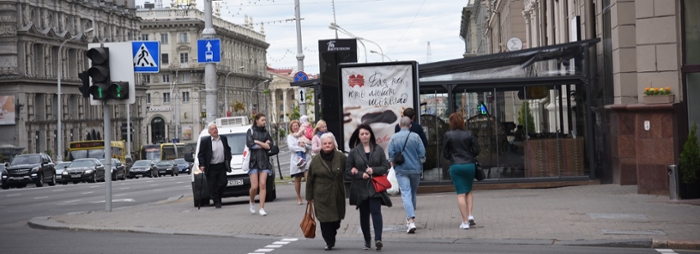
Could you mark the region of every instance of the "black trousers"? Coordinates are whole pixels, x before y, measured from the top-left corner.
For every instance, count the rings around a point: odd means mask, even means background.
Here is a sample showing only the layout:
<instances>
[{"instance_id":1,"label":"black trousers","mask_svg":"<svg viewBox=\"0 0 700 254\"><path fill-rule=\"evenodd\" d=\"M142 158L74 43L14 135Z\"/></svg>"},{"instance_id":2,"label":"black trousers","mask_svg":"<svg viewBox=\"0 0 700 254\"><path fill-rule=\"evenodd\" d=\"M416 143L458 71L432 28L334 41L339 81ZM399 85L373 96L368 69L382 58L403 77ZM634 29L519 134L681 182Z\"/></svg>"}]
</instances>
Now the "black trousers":
<instances>
[{"instance_id":1,"label":"black trousers","mask_svg":"<svg viewBox=\"0 0 700 254\"><path fill-rule=\"evenodd\" d=\"M373 225L375 233L375 240L381 240L382 238L383 220L381 212L381 198L369 198L360 204L359 208L360 216L360 224L363 235L364 235L365 243L369 244L371 240L371 232L369 227L370 215L371 213Z\"/></svg>"},{"instance_id":2,"label":"black trousers","mask_svg":"<svg viewBox=\"0 0 700 254\"><path fill-rule=\"evenodd\" d=\"M221 200L228 181L227 181L225 165L223 162L218 164L211 164L209 168L205 169L209 194L215 204L221 204Z\"/></svg>"},{"instance_id":3,"label":"black trousers","mask_svg":"<svg viewBox=\"0 0 700 254\"><path fill-rule=\"evenodd\" d=\"M334 247L337 233L337 231L340 227L340 221L336 221L334 222L320 222L320 225L322 236L327 245L327 246Z\"/></svg>"}]
</instances>

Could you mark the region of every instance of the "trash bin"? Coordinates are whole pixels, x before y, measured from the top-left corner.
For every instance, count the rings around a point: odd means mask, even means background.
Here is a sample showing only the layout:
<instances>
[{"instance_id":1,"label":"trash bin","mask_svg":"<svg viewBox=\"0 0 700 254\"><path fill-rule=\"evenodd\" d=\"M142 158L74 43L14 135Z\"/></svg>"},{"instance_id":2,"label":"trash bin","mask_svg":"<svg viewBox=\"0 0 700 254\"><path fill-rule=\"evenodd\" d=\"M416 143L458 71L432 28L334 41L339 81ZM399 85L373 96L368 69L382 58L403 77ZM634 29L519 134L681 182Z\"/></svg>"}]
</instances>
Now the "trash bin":
<instances>
[{"instance_id":1,"label":"trash bin","mask_svg":"<svg viewBox=\"0 0 700 254\"><path fill-rule=\"evenodd\" d=\"M678 166L674 164L667 166L669 179L668 177L669 185L669 195L671 200L678 200L679 198L679 181Z\"/></svg>"}]
</instances>

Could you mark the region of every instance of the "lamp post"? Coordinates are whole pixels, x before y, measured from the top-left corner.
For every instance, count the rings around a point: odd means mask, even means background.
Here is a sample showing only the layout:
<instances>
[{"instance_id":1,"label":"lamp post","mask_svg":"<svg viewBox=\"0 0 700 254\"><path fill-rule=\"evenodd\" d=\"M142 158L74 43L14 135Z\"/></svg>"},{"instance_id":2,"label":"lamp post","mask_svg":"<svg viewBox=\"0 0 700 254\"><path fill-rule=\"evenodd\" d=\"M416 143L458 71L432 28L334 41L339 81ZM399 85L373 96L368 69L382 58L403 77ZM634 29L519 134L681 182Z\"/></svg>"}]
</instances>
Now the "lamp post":
<instances>
[{"instance_id":1,"label":"lamp post","mask_svg":"<svg viewBox=\"0 0 700 254\"><path fill-rule=\"evenodd\" d=\"M251 110L251 114L252 116L252 111L253 105L252 100L253 102L252 92L259 86L270 81L271 80L264 80L252 88L249 93L250 105L249 109Z\"/></svg>"},{"instance_id":2,"label":"lamp post","mask_svg":"<svg viewBox=\"0 0 700 254\"><path fill-rule=\"evenodd\" d=\"M63 157L62 122L61 124L62 118L62 114L61 91L62 66L62 58L61 54L62 48L64 44L71 40L76 39L82 36L82 34L79 34L63 41L59 47L58 54L59 54L58 59L58 64L57 71L58 75L57 80L57 95L58 107L57 114L58 112L57 121L57 138L58 142L57 146L56 157L57 161L62 161Z\"/></svg>"},{"instance_id":3,"label":"lamp post","mask_svg":"<svg viewBox=\"0 0 700 254\"><path fill-rule=\"evenodd\" d=\"M374 50L370 50L370 53L378 54L382 56L383 63L384 61L385 56L388 60L389 58L389 61L393 61L392 59L387 56L382 53L384 52L378 52Z\"/></svg>"},{"instance_id":4,"label":"lamp post","mask_svg":"<svg viewBox=\"0 0 700 254\"><path fill-rule=\"evenodd\" d=\"M224 111L224 116L228 116L229 107L230 105L228 101L228 97L227 96L229 92L228 87L228 76L232 73L234 73L234 71L229 71L226 75L224 81L224 93L225 97L224 101L226 105L226 109ZM241 66L237 68L237 70L241 70L245 68L245 66Z\"/></svg>"},{"instance_id":5,"label":"lamp post","mask_svg":"<svg viewBox=\"0 0 700 254\"><path fill-rule=\"evenodd\" d=\"M355 36L355 35L344 29L338 25L336 23L332 22L329 27L329 29L342 32L343 33L351 37L356 39L360 42L364 49L365 55L364 53L365 59L365 63L367 63L367 52L366 47L363 41L363 38Z\"/></svg>"}]
</instances>

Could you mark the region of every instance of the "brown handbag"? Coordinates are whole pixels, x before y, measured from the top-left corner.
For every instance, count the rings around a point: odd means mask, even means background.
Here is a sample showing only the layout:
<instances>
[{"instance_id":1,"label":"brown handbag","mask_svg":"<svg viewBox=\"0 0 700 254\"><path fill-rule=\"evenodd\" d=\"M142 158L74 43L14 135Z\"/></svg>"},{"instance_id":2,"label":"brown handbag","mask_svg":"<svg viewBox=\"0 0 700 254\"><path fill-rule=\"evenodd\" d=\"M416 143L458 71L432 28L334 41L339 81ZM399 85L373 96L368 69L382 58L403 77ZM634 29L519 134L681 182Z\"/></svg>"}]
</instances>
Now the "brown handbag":
<instances>
[{"instance_id":1,"label":"brown handbag","mask_svg":"<svg viewBox=\"0 0 700 254\"><path fill-rule=\"evenodd\" d=\"M313 203L309 202L308 201L306 211L302 221L300 224L301 229L304 235L304 237L309 238L315 238L316 224L314 212L313 207Z\"/></svg>"}]
</instances>

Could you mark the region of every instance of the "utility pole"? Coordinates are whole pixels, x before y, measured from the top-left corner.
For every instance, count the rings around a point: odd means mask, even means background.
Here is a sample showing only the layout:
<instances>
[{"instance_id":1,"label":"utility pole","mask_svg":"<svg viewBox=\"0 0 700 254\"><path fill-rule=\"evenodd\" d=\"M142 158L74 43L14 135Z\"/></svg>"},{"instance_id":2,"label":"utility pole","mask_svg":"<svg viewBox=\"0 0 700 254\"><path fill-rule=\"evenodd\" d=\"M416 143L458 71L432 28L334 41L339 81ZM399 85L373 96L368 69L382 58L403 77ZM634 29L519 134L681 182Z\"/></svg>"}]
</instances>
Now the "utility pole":
<instances>
[{"instance_id":1,"label":"utility pole","mask_svg":"<svg viewBox=\"0 0 700 254\"><path fill-rule=\"evenodd\" d=\"M303 59L304 61L304 56L302 48L301 23L300 12L300 5L299 0L295 0L295 17L296 23L297 43L297 47L298 53L296 57L298 61L298 71L304 71L304 66ZM300 111L301 115L306 115L306 103L300 103ZM301 93L300 97L301 96L305 96L305 93ZM301 91L306 89L300 88ZM306 101L305 99L302 101Z\"/></svg>"},{"instance_id":2,"label":"utility pole","mask_svg":"<svg viewBox=\"0 0 700 254\"><path fill-rule=\"evenodd\" d=\"M217 104L216 83L217 85L216 63L205 63L205 83L206 105L206 120L207 124L215 121L217 115ZM205 29L202 32L202 39L208 39L215 38L216 32L213 26L212 15L212 0L204 0Z\"/></svg>"}]
</instances>

